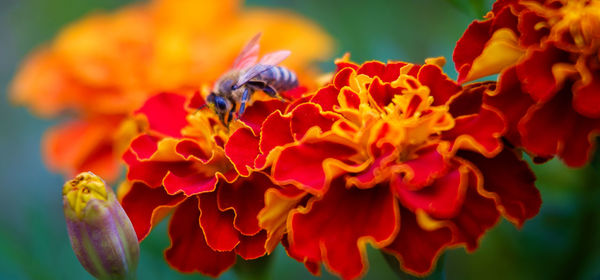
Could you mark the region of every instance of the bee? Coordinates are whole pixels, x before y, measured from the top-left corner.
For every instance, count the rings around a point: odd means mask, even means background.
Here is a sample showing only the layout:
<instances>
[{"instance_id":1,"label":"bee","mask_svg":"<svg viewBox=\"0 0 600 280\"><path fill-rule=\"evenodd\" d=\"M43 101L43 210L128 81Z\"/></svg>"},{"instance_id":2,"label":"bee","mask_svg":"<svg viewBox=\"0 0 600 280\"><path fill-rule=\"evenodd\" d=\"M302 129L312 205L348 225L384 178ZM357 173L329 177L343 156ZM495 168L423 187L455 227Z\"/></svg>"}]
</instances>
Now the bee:
<instances>
[{"instance_id":1,"label":"bee","mask_svg":"<svg viewBox=\"0 0 600 280\"><path fill-rule=\"evenodd\" d=\"M259 42L262 33L258 33L246 44L234 62L233 67L219 78L215 84L211 92L206 99L207 105L211 107L219 117L222 123L226 125L235 118L239 118L244 112L247 104L251 99L253 95L256 91L262 91L268 95L279 99L283 99L278 93L298 87L297 75L289 69L277 65L287 58L292 53L287 50L281 50L264 55L260 60L258 60Z\"/></svg>"}]
</instances>

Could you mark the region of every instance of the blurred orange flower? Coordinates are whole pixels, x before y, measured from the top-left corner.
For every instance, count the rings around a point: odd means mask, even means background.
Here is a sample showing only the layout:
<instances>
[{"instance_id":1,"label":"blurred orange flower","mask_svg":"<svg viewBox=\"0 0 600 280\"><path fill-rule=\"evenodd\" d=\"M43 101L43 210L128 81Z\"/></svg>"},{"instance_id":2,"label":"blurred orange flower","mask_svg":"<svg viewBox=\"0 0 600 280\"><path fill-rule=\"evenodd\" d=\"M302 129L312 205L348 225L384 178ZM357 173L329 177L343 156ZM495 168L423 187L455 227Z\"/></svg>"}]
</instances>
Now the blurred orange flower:
<instances>
[{"instance_id":1,"label":"blurred orange flower","mask_svg":"<svg viewBox=\"0 0 600 280\"><path fill-rule=\"evenodd\" d=\"M170 91L199 88L201 84L213 82L230 67L244 42L261 30L263 34L261 49L264 53L285 48L293 53L283 64L296 72L302 81L313 82L317 71L311 64L314 60L327 58L331 50L332 40L315 24L291 12L261 8L243 9L241 1L195 1L191 0L175 1L157 0L149 3L134 5L109 14L93 14L65 28L52 43L34 52L23 64L12 83L11 98L14 102L30 107L34 113L47 118L69 113L73 119L50 130L43 139L44 156L50 168L70 176L81 171L91 170L107 180L114 180L119 172L118 158L136 131L136 125L123 121L151 95L164 90Z\"/></svg>"}]
</instances>

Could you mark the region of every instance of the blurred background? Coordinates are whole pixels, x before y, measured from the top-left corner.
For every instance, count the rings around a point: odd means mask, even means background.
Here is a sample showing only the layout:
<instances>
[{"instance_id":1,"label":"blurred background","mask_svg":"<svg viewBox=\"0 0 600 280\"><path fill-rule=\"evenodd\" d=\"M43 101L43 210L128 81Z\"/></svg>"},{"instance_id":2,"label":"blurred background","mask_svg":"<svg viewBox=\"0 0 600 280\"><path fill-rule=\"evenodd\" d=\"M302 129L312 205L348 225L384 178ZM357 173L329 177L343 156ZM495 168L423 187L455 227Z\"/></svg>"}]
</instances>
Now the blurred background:
<instances>
[{"instance_id":1,"label":"blurred background","mask_svg":"<svg viewBox=\"0 0 600 280\"><path fill-rule=\"evenodd\" d=\"M0 154L4 155L0 174L0 279L92 279L78 263L69 243L62 211L61 188L64 181L60 175L51 173L44 167L40 154L40 140L43 132L56 121L39 119L29 113L26 108L12 106L7 98L6 89L19 64L29 52L45 42L49 42L63 26L92 12L113 10L130 1L116 0L95 0L79 1L57 0L0 0L0 87L3 93L0 103ZM591 167L576 170L566 168L556 159L543 165L533 166L544 201L540 214L519 230L504 221L485 235L476 253L466 253L463 247L447 251L444 264L448 279L600 279L600 171ZM444 56L450 60L444 69L449 76L457 78L451 60L451 53L455 43L471 20L482 17L491 6L491 1L457 0L373 0L369 1L323 0L247 0L245 6L263 6L292 10L320 24L336 41L335 58L349 51L356 62L374 59L385 61L392 59L421 63L428 57ZM163 259L162 252L169 245L164 221L141 245L139 279L204 279L200 274L183 275L171 270ZM301 279L312 277L302 265L287 257L279 247L270 260L270 269L260 277L276 279L280 278ZM379 279L396 277L378 252L370 248L369 253L370 268L366 278ZM237 279L235 272L231 270L221 276L225 279ZM321 66L326 70L334 69L332 63L326 63ZM323 279L335 278L324 271Z\"/></svg>"}]
</instances>

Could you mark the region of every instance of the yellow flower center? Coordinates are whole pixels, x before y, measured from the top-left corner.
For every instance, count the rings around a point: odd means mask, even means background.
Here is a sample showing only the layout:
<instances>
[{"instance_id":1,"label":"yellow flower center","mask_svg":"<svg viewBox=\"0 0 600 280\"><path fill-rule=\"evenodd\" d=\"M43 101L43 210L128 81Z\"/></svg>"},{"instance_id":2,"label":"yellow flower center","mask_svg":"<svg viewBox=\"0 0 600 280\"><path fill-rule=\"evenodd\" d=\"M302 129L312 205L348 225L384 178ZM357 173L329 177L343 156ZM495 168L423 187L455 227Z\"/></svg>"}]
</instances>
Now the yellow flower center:
<instances>
[{"instance_id":1,"label":"yellow flower center","mask_svg":"<svg viewBox=\"0 0 600 280\"><path fill-rule=\"evenodd\" d=\"M368 84L372 83L374 79L363 75L357 75L352 86L358 94L361 101L357 118L348 118L358 120L355 124L362 128L358 139L363 139L363 144L370 145L380 129L386 126L388 131L376 141L384 141L397 147L402 153L398 155L402 161L412 159L415 155L413 154L418 148L433 142L437 141L442 131L448 130L454 127L454 119L448 111L448 106L444 105L432 106L434 101L429 88L423 85L414 77L407 74L414 65L407 65L402 70L401 75L390 85L395 88L402 88L402 94L398 94L393 97L390 103L382 108L369 98Z\"/></svg>"},{"instance_id":2,"label":"yellow flower center","mask_svg":"<svg viewBox=\"0 0 600 280\"><path fill-rule=\"evenodd\" d=\"M73 179L65 183L63 187L63 197L65 198L71 209L73 209L78 217L81 217L83 210L91 199L96 199L104 201L108 200L108 195L104 181L96 175L90 172L82 172Z\"/></svg>"}]
</instances>

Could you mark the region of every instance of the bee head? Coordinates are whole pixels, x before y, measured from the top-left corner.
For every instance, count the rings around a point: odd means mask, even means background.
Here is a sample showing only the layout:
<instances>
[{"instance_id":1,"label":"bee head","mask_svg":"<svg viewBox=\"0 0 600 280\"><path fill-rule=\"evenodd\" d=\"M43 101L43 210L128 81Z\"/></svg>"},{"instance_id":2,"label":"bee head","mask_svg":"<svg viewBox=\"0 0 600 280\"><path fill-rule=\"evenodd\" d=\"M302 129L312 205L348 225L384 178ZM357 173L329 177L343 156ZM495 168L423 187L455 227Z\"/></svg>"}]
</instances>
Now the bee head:
<instances>
[{"instance_id":1,"label":"bee head","mask_svg":"<svg viewBox=\"0 0 600 280\"><path fill-rule=\"evenodd\" d=\"M208 95L206 100L207 102L212 108L219 117L222 123L226 124L230 120L226 120L227 115L228 116L232 109L232 103L228 99L221 96L217 95L213 92Z\"/></svg>"}]
</instances>

